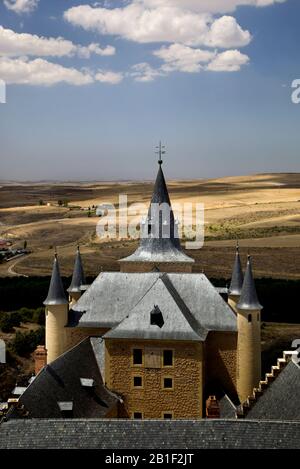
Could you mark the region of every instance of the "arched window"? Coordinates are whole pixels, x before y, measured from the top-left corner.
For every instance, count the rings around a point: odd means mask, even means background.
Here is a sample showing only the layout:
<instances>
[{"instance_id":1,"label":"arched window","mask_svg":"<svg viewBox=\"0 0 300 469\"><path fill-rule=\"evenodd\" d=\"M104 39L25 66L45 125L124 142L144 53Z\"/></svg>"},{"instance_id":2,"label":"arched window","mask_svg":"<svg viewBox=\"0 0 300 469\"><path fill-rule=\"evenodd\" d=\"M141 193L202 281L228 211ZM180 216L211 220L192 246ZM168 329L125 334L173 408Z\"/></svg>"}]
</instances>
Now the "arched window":
<instances>
[{"instance_id":1,"label":"arched window","mask_svg":"<svg viewBox=\"0 0 300 469\"><path fill-rule=\"evenodd\" d=\"M249 323L252 322L252 315L250 314L248 314L248 321Z\"/></svg>"}]
</instances>

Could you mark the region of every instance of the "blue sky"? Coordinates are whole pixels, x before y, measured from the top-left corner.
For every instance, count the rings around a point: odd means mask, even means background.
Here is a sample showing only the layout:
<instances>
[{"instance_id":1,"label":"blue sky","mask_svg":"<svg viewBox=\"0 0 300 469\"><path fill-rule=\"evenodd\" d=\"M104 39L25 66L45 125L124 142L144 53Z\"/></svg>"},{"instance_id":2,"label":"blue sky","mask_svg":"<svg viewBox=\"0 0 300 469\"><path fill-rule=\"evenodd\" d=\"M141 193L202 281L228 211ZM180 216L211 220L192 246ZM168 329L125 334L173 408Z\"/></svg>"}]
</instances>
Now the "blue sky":
<instances>
[{"instance_id":1,"label":"blue sky","mask_svg":"<svg viewBox=\"0 0 300 469\"><path fill-rule=\"evenodd\" d=\"M56 179L65 180L150 179L156 171L154 148L160 138L167 146L166 173L169 178L195 178L247 174L261 172L300 172L299 153L299 132L300 106L291 102L291 82L300 76L299 46L300 40L300 0L201 0L185 0L185 9L179 0L131 0L124 2L90 2L67 0L7 0L0 3L0 79L7 81L7 104L0 104L1 179L34 180ZM264 2L269 6L254 6Z\"/></svg>"}]
</instances>

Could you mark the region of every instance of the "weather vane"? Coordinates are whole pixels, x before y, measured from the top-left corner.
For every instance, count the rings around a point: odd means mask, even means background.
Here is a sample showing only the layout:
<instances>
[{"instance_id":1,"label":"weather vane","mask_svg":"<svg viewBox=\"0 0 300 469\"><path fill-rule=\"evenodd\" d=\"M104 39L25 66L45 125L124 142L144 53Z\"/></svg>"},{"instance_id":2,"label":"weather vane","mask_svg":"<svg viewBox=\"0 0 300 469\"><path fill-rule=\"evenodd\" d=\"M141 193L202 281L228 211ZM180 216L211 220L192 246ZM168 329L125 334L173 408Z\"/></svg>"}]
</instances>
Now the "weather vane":
<instances>
[{"instance_id":1,"label":"weather vane","mask_svg":"<svg viewBox=\"0 0 300 469\"><path fill-rule=\"evenodd\" d=\"M161 164L163 163L162 156L166 153L165 146L164 144L163 146L160 140L158 147L157 145L156 148L155 154L157 154L159 155L159 159L158 161L159 165L163 165Z\"/></svg>"}]
</instances>

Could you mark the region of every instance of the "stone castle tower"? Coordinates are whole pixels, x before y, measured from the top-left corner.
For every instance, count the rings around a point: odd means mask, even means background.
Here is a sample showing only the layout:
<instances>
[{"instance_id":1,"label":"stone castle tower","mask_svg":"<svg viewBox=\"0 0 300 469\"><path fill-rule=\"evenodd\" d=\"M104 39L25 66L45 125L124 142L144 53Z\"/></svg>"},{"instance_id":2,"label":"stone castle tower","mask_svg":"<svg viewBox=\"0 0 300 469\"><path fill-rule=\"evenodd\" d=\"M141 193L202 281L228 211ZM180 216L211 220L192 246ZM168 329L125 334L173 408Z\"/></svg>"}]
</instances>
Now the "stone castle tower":
<instances>
[{"instance_id":1,"label":"stone castle tower","mask_svg":"<svg viewBox=\"0 0 300 469\"><path fill-rule=\"evenodd\" d=\"M258 300L252 272L251 257L248 256L246 271L240 297L236 306L237 310L237 327L238 331L237 354L237 390L241 402L244 402L258 384L261 378L261 311L262 307Z\"/></svg>"}]
</instances>

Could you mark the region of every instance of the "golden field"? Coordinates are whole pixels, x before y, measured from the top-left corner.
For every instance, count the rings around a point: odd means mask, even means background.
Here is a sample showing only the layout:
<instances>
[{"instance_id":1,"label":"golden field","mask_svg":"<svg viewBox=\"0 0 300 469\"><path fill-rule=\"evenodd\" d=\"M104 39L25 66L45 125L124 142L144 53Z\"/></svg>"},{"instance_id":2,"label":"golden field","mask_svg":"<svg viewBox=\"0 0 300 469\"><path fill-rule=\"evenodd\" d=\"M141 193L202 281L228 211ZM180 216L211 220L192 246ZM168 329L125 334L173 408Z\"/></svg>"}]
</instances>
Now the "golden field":
<instances>
[{"instance_id":1,"label":"golden field","mask_svg":"<svg viewBox=\"0 0 300 469\"><path fill-rule=\"evenodd\" d=\"M253 255L255 275L259 277L300 278L300 173L285 174L281 173L185 181L168 181L170 196L173 203L203 203L205 207L205 243L202 249L187 252L196 259L195 271L203 271L210 277L229 277L232 265L235 239L239 237L242 254L245 258L248 251ZM22 246L26 239L32 254L0 264L0 276L15 275L50 275L54 245L60 254L62 274L71 275L74 256L75 246L79 243L82 251L86 273L94 276L102 270L118 270L118 259L127 255L136 247L137 241L127 239L117 240L99 240L96 235L96 226L99 219L92 213L90 217L84 208L105 203L118 203L118 194L127 194L129 203L144 203L147 208L153 187L153 182L126 182L10 183L1 182L0 187L0 237L11 240L14 247ZM68 201L68 207L58 206L58 200ZM50 206L38 204L41 200Z\"/></svg>"}]
</instances>

